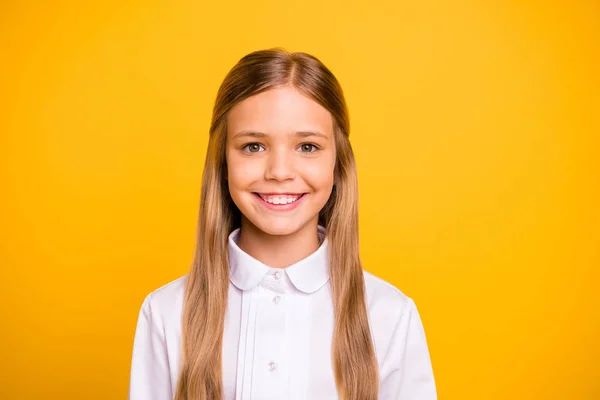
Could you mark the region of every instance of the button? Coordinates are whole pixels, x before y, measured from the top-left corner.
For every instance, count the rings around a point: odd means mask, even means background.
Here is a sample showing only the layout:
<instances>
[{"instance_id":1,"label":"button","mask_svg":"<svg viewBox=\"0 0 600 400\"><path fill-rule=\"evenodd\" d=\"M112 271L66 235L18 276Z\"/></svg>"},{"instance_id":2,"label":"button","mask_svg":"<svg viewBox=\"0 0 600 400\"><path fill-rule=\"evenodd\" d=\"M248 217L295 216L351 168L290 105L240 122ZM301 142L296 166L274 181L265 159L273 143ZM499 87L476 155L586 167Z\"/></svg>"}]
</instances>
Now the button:
<instances>
[{"instance_id":1,"label":"button","mask_svg":"<svg viewBox=\"0 0 600 400\"><path fill-rule=\"evenodd\" d=\"M280 300L281 299L279 295L277 295L272 299L275 304L278 304Z\"/></svg>"},{"instance_id":2,"label":"button","mask_svg":"<svg viewBox=\"0 0 600 400\"><path fill-rule=\"evenodd\" d=\"M277 270L274 274L275 279L278 279L276 280L280 279L280 272L278 271Z\"/></svg>"},{"instance_id":3,"label":"button","mask_svg":"<svg viewBox=\"0 0 600 400\"><path fill-rule=\"evenodd\" d=\"M271 371L271 372L275 370L277 366L276 363L272 362L271 361L268 365L268 370Z\"/></svg>"}]
</instances>

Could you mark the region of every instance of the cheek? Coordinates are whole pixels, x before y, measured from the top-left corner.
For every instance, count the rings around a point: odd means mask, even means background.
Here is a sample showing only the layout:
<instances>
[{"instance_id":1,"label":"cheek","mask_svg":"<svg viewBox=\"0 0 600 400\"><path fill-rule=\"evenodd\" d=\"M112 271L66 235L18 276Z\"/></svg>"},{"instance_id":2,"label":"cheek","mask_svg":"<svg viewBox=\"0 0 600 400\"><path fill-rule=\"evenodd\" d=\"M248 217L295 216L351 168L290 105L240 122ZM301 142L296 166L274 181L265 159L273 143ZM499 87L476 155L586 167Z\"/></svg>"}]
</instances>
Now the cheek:
<instances>
[{"instance_id":1,"label":"cheek","mask_svg":"<svg viewBox=\"0 0 600 400\"><path fill-rule=\"evenodd\" d=\"M228 156L227 159L227 174L230 191L237 189L242 190L246 189L251 184L255 182L261 178L263 170L261 164L255 161L251 162L248 160L240 159L240 157Z\"/></svg>"},{"instance_id":2,"label":"cheek","mask_svg":"<svg viewBox=\"0 0 600 400\"><path fill-rule=\"evenodd\" d=\"M303 168L303 176L307 183L315 190L329 190L333 186L334 180L334 164L328 160L321 163L311 163Z\"/></svg>"}]
</instances>

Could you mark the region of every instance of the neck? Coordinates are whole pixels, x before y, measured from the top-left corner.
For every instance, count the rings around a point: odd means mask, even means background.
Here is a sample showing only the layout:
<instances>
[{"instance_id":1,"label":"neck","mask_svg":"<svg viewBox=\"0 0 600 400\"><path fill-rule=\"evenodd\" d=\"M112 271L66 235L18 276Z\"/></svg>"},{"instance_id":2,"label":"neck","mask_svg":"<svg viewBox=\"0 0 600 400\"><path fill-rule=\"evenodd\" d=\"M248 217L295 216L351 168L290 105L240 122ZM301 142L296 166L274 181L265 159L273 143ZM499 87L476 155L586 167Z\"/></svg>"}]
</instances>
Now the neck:
<instances>
[{"instance_id":1,"label":"neck","mask_svg":"<svg viewBox=\"0 0 600 400\"><path fill-rule=\"evenodd\" d=\"M294 233L287 235L271 235L262 231L244 217L242 217L240 235L237 244L239 248L257 260L266 265L273 268L285 268L307 257L319 248L320 244L317 232L318 223L318 219L307 224Z\"/></svg>"}]
</instances>

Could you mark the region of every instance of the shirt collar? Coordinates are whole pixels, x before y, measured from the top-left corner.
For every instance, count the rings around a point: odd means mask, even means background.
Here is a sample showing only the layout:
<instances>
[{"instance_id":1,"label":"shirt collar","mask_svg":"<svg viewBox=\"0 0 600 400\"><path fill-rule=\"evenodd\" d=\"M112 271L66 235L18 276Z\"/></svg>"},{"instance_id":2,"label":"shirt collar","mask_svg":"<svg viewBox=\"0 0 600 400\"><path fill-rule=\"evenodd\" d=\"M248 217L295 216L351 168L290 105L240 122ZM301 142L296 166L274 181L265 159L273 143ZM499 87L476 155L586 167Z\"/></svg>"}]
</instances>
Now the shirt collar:
<instances>
[{"instance_id":1,"label":"shirt collar","mask_svg":"<svg viewBox=\"0 0 600 400\"><path fill-rule=\"evenodd\" d=\"M318 233L321 244L317 250L305 258L283 269L278 269L286 273L293 285L299 290L306 293L312 293L316 291L326 284L329 279L328 241L326 236L324 227L318 225ZM240 228L236 228L229 236L228 241L228 250L230 273L230 280L235 286L242 290L248 290L253 288L261 282L265 276L274 269L257 260L242 250L237 244L240 232Z\"/></svg>"}]
</instances>

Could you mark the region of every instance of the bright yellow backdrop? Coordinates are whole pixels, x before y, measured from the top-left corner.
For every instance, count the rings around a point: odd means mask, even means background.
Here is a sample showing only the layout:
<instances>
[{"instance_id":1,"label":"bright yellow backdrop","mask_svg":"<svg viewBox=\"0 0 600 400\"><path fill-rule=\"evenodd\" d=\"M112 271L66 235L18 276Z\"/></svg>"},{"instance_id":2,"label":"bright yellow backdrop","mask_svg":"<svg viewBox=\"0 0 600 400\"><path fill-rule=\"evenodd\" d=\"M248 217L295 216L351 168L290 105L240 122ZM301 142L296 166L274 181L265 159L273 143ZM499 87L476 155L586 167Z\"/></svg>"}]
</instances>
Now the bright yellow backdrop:
<instances>
[{"instance_id":1,"label":"bright yellow backdrop","mask_svg":"<svg viewBox=\"0 0 600 400\"><path fill-rule=\"evenodd\" d=\"M327 63L343 84L351 112L353 143L359 167L362 255L366 269L388 280L415 299L426 327L440 399L600 399L600 272L600 138L600 5L592 1L519 2L515 1L318 1L136 2L123 0L98 2L74 1L32 2L3 1L0 7L0 109L2 206L0 211L1 319L0 399L125 399L133 335L140 304L147 292L186 273L192 256L199 192L211 107L219 84L231 66L248 51L275 46L312 53Z\"/></svg>"}]
</instances>

